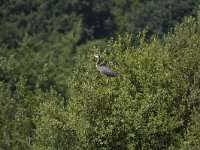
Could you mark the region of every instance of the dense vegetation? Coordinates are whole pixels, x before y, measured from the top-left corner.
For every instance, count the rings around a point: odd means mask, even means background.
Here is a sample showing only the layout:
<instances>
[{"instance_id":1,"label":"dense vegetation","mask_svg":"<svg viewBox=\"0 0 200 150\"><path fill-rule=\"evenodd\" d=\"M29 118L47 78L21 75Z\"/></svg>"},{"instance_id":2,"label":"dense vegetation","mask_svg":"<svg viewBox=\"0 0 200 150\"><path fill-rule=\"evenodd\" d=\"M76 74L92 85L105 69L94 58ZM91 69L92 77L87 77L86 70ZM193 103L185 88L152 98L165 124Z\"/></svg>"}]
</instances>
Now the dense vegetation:
<instances>
[{"instance_id":1,"label":"dense vegetation","mask_svg":"<svg viewBox=\"0 0 200 150\"><path fill-rule=\"evenodd\" d=\"M27 34L36 38L38 42L52 42L58 40L60 41L60 36L64 36L67 38L65 42L69 47L67 51L71 51L71 53L75 53L78 49L79 46L93 40L91 44L97 40L104 38L108 38L112 35L122 34L126 32L130 32L134 35L138 34L138 31L142 31L145 27L150 29L148 35L157 34L162 35L170 30L169 29L177 23L182 21L184 16L193 15L195 14L199 4L200 4L200 0L150 0L146 1L142 0L111 0L107 1L95 0L50 0L46 1L42 0L0 0L0 31L1 29L0 38L0 44L10 48L15 48L19 46L19 41L22 41L25 34ZM46 50L46 48L35 46L35 50ZM83 54L87 50L80 48Z\"/></svg>"},{"instance_id":2,"label":"dense vegetation","mask_svg":"<svg viewBox=\"0 0 200 150\"><path fill-rule=\"evenodd\" d=\"M112 0L108 1L92 0L81 0L61 1L53 0L46 1L40 0L0 0L0 7L0 113L0 149L198 149L200 145L200 100L200 14L197 10L200 0L152 0L148 1L140 0ZM94 53L101 53L108 66L120 73L119 78L108 78L96 72ZM189 15L193 17L183 18Z\"/></svg>"},{"instance_id":3,"label":"dense vegetation","mask_svg":"<svg viewBox=\"0 0 200 150\"><path fill-rule=\"evenodd\" d=\"M119 78L107 78L95 71L94 60L91 54L99 52L99 48L93 48L89 54L82 58L79 64L73 72L67 83L69 88L70 101L65 109L62 99L54 97L41 105L38 111L38 116L36 119L36 128L35 148L44 147L60 149L179 149L196 149L199 145L199 104L200 62L200 34L199 17L197 22L192 18L187 18L184 23L176 27L175 32L167 35L162 43L155 37L151 38L150 42L144 42L144 35L138 39L139 43L136 47L130 36L120 37L116 40L110 40L105 50L104 57L108 56L112 60L109 64L114 69L121 73ZM110 54L106 55L108 50Z\"/></svg>"}]
</instances>

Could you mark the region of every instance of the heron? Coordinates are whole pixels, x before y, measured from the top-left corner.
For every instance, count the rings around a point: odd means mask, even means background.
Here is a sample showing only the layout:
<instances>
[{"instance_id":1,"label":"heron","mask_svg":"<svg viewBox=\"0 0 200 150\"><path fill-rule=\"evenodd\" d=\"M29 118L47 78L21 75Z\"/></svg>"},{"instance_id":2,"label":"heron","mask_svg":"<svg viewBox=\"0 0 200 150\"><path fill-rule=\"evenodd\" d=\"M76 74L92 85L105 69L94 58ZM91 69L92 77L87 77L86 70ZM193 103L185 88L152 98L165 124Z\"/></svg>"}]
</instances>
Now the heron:
<instances>
[{"instance_id":1,"label":"heron","mask_svg":"<svg viewBox=\"0 0 200 150\"><path fill-rule=\"evenodd\" d=\"M119 74L113 71L109 68L99 63L101 63L101 58L100 54L95 54L94 56L97 58L96 67L99 72L109 77L117 77L118 75Z\"/></svg>"}]
</instances>

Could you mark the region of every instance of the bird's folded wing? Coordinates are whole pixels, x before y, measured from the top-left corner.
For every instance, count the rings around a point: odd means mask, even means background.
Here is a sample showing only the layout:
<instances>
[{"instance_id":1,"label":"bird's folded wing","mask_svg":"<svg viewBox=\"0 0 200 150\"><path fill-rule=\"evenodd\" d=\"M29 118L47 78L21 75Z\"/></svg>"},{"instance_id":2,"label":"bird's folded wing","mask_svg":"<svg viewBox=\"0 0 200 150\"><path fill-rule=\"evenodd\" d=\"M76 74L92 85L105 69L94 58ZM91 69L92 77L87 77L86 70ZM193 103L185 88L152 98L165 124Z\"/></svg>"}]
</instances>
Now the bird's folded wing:
<instances>
[{"instance_id":1,"label":"bird's folded wing","mask_svg":"<svg viewBox=\"0 0 200 150\"><path fill-rule=\"evenodd\" d=\"M100 66L99 69L100 72L108 76L114 77L119 75L117 73L113 71L109 68L105 66Z\"/></svg>"}]
</instances>

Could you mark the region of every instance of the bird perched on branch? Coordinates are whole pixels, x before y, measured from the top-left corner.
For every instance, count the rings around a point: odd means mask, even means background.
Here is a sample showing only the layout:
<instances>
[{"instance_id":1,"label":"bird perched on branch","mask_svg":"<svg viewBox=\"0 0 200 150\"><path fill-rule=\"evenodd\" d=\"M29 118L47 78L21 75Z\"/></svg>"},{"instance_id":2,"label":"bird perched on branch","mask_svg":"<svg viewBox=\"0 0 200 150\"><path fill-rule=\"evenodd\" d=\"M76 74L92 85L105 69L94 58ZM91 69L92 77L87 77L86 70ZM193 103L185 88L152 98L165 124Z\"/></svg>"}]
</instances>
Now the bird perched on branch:
<instances>
[{"instance_id":1,"label":"bird perched on branch","mask_svg":"<svg viewBox=\"0 0 200 150\"><path fill-rule=\"evenodd\" d=\"M99 63L101 63L101 56L98 54L93 55L97 58L96 67L99 72L100 70L100 74L101 73L108 76L109 77L117 77L118 75L119 74L113 71L109 68Z\"/></svg>"}]
</instances>

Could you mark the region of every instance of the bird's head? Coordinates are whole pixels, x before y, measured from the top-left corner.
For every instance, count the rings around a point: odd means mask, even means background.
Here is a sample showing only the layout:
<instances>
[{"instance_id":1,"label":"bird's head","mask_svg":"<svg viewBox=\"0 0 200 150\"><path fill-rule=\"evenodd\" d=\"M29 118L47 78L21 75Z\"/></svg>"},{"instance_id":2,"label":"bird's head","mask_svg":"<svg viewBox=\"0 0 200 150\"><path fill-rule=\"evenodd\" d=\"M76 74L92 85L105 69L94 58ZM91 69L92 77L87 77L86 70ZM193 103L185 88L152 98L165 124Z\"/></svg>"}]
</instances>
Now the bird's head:
<instances>
[{"instance_id":1,"label":"bird's head","mask_svg":"<svg viewBox=\"0 0 200 150\"><path fill-rule=\"evenodd\" d=\"M98 59L100 60L101 57L100 54L95 54L94 56Z\"/></svg>"}]
</instances>

